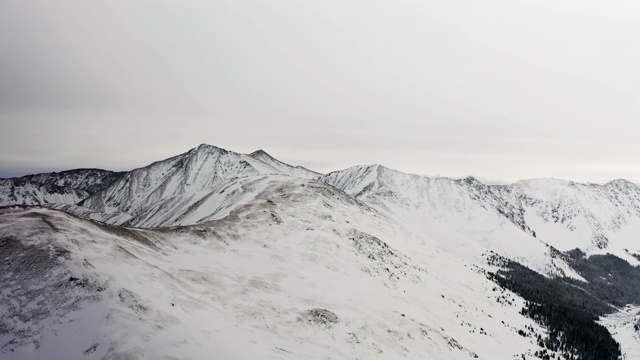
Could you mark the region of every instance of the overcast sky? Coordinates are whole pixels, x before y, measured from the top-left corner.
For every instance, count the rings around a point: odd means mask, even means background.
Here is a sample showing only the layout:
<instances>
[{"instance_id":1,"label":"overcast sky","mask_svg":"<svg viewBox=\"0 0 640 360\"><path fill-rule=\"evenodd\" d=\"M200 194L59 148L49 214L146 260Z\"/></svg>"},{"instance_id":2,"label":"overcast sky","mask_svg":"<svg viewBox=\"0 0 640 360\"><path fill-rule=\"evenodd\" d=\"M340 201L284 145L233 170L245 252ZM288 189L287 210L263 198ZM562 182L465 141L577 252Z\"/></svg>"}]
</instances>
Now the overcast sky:
<instances>
[{"instance_id":1,"label":"overcast sky","mask_svg":"<svg viewBox=\"0 0 640 360\"><path fill-rule=\"evenodd\" d=\"M0 177L84 167L128 170L187 151L203 142L243 153L261 148L283 161L326 173L359 164L379 163L405 172L455 177L473 175L483 179L513 181L524 178L553 177L579 181L604 182L618 177L640 182L640 2L634 1L326 1L252 1L248 0L168 1L51 1L7 0L0 3Z\"/></svg>"}]
</instances>

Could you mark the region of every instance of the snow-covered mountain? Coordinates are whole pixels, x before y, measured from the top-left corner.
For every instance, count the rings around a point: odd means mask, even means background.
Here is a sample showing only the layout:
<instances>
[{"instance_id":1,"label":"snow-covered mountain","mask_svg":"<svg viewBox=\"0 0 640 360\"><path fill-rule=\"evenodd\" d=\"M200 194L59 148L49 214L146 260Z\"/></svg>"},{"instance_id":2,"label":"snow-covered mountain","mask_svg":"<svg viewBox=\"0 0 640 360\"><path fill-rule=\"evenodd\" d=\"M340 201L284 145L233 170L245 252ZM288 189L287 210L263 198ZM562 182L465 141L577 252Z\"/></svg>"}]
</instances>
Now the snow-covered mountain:
<instances>
[{"instance_id":1,"label":"snow-covered mountain","mask_svg":"<svg viewBox=\"0 0 640 360\"><path fill-rule=\"evenodd\" d=\"M640 254L640 243L636 241L640 224L640 186L624 180L615 180L603 185L585 184L549 179L519 181L512 186L512 195L522 200L519 205L526 222L536 233L538 237L553 243L559 250L567 250L575 248L585 248L591 253L614 252L622 256L624 248Z\"/></svg>"},{"instance_id":2,"label":"snow-covered mountain","mask_svg":"<svg viewBox=\"0 0 640 360\"><path fill-rule=\"evenodd\" d=\"M133 170L127 173L108 187L92 195L77 205L105 214L124 213L134 217L148 210L157 204L168 199L185 194L189 196L205 191L209 191L229 180L242 177L272 174L281 174L308 179L317 177L319 174L301 167L294 167L276 160L263 151L257 151L249 155L232 152L210 145L203 144L186 153Z\"/></svg>"},{"instance_id":3,"label":"snow-covered mountain","mask_svg":"<svg viewBox=\"0 0 640 360\"><path fill-rule=\"evenodd\" d=\"M483 185L474 179L455 180L447 178L432 178L402 173L379 165L360 166L326 175L318 180L341 189L358 199L373 206L387 214L412 232L429 238L458 257L474 262L481 261L482 256L489 251L493 251L516 260L542 273L550 275L567 275L577 277L570 268L561 262L555 263L551 257L551 250L548 245L535 238L528 229L510 221L493 209L486 206L477 197L476 187Z\"/></svg>"},{"instance_id":4,"label":"snow-covered mountain","mask_svg":"<svg viewBox=\"0 0 640 360\"><path fill-rule=\"evenodd\" d=\"M320 359L334 358L489 359L555 358L617 359L618 341L629 360L640 345L635 333L636 311L640 298L640 186L623 180L597 185L546 179L524 180L511 185L487 185L471 177L463 179L436 178L407 174L376 165L354 167L324 175L280 162L261 150L245 155L207 145L201 145L188 152L117 176L110 184L91 188L91 193L76 203L62 201L42 207L14 206L0 209L0 358L19 359L229 358ZM89 193L90 180L86 182L68 183Z\"/></svg>"},{"instance_id":5,"label":"snow-covered mountain","mask_svg":"<svg viewBox=\"0 0 640 360\"><path fill-rule=\"evenodd\" d=\"M477 238L495 238L495 232L506 227L505 220L519 228L523 234L528 234L561 251L566 251L578 248L589 254L613 253L637 265L637 259L629 254L640 254L640 244L637 240L640 236L640 186L625 180L615 180L603 185L578 183L552 179L536 179L519 181L511 185L487 185L471 177L463 179L435 178L406 174L377 165L356 167L331 173L321 177L319 181L333 185L362 200L375 205L400 219L419 217L424 227L435 221Z\"/></svg>"},{"instance_id":6,"label":"snow-covered mountain","mask_svg":"<svg viewBox=\"0 0 640 360\"><path fill-rule=\"evenodd\" d=\"M123 173L94 169L77 169L55 173L45 173L25 176L18 178L0 179L0 206L18 204L31 205L54 204L74 204L94 193L103 189L120 177Z\"/></svg>"}]
</instances>

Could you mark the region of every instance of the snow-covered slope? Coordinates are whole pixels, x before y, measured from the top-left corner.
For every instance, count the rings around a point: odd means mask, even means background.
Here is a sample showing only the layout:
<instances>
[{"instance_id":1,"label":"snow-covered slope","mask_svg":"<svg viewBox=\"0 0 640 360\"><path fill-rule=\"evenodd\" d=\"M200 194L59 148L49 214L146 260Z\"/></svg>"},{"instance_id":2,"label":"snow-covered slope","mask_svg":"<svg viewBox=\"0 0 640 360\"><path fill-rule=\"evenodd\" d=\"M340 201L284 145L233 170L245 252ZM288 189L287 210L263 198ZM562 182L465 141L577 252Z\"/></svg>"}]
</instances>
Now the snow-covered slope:
<instances>
[{"instance_id":1,"label":"snow-covered slope","mask_svg":"<svg viewBox=\"0 0 640 360\"><path fill-rule=\"evenodd\" d=\"M522 299L497 286L486 278L483 268L463 261L427 239L419 239L385 214L332 187L312 181L285 177L270 182L251 200L220 219L186 227L150 229L131 229L87 221L50 208L0 208L1 285L0 312L0 354L3 359L221 358L228 359L268 358L273 359L380 358L445 359L509 359L538 350L535 335L544 333L538 325L518 313L523 304Z\"/></svg>"},{"instance_id":2,"label":"snow-covered slope","mask_svg":"<svg viewBox=\"0 0 640 360\"><path fill-rule=\"evenodd\" d=\"M120 225L126 222L132 218L132 216L126 213L118 212L109 213L99 212L79 205L71 204L47 204L46 207L53 209L65 211L70 214L78 216L85 219L103 222L114 225Z\"/></svg>"},{"instance_id":3,"label":"snow-covered slope","mask_svg":"<svg viewBox=\"0 0 640 360\"><path fill-rule=\"evenodd\" d=\"M134 217L121 223L126 226L141 227L152 227L186 225L196 224L206 221L219 219L230 214L235 209L255 199L266 187L275 182L287 181L287 175L261 175L259 176L251 176L234 179L222 183L209 190L204 190L199 192L182 194L160 201Z\"/></svg>"},{"instance_id":4,"label":"snow-covered slope","mask_svg":"<svg viewBox=\"0 0 640 360\"><path fill-rule=\"evenodd\" d=\"M618 312L601 319L601 323L608 328L613 336L620 344L625 355L624 359L640 359L640 306L628 306L618 311Z\"/></svg>"},{"instance_id":5,"label":"snow-covered slope","mask_svg":"<svg viewBox=\"0 0 640 360\"><path fill-rule=\"evenodd\" d=\"M328 174L320 178L320 181L333 185L360 199L385 210L399 219L411 217L420 218L424 228L433 226L434 222L477 239L496 239L499 231L511 231L513 224L522 234L506 234L519 244L524 237L533 237L562 251L580 248L588 254L611 252L634 264L639 263L631 254L640 254L640 244L636 239L640 238L640 186L624 180L616 180L603 185L577 183L551 179L539 179L520 181L512 185L486 185L471 177L463 179L435 178L406 174L377 165L356 167ZM504 238L498 241L485 244L489 249L498 250L500 246L509 246L510 241Z\"/></svg>"},{"instance_id":6,"label":"snow-covered slope","mask_svg":"<svg viewBox=\"0 0 640 360\"><path fill-rule=\"evenodd\" d=\"M45 173L25 176L18 178L0 179L0 206L13 205L19 204L24 205L61 204L74 204L84 199L90 195L105 188L119 178L122 173L96 169L77 169L53 173Z\"/></svg>"},{"instance_id":7,"label":"snow-covered slope","mask_svg":"<svg viewBox=\"0 0 640 360\"><path fill-rule=\"evenodd\" d=\"M298 167L293 167L278 161L261 151L248 155L232 152L210 145L203 144L188 152L129 172L110 186L82 201L79 205L105 214L124 213L134 217L148 210L155 205L170 198L185 194L196 196L200 192L209 191L226 181L241 177L271 174L281 174L304 178L311 178L318 177L317 173Z\"/></svg>"},{"instance_id":8,"label":"snow-covered slope","mask_svg":"<svg viewBox=\"0 0 640 360\"><path fill-rule=\"evenodd\" d=\"M292 166L282 162L274 158L263 150L260 149L248 155L264 163L277 170L279 174L283 174L296 177L310 179L316 178L323 174L312 171L300 166Z\"/></svg>"},{"instance_id":9,"label":"snow-covered slope","mask_svg":"<svg viewBox=\"0 0 640 360\"><path fill-rule=\"evenodd\" d=\"M621 256L624 248L640 254L640 243L636 242L640 235L640 186L624 180L616 180L603 185L574 183L560 180L538 179L516 182L510 191L525 200L520 205L524 212L525 220L541 239L551 242L560 250L567 250L578 247L593 253L605 251L614 251Z\"/></svg>"},{"instance_id":10,"label":"snow-covered slope","mask_svg":"<svg viewBox=\"0 0 640 360\"><path fill-rule=\"evenodd\" d=\"M330 184L381 210L418 236L428 238L456 256L477 264L487 252L492 251L508 257L537 271L549 275L564 275L579 278L581 277L563 262L553 257L549 246L535 238L529 229L513 222L494 208L486 205L492 201L491 194L481 188L482 184L473 178L458 180L446 178L432 178L402 173L379 165L361 166L326 175L319 180Z\"/></svg>"}]
</instances>

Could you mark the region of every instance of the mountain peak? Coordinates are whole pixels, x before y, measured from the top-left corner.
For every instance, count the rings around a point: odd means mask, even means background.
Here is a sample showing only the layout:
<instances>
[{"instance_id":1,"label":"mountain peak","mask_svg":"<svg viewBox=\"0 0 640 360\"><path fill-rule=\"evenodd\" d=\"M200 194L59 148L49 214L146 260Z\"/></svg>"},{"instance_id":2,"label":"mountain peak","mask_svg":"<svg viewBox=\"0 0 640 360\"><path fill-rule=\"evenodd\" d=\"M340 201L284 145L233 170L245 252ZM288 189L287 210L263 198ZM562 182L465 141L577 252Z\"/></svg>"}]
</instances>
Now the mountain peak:
<instances>
[{"instance_id":1,"label":"mountain peak","mask_svg":"<svg viewBox=\"0 0 640 360\"><path fill-rule=\"evenodd\" d=\"M459 180L469 185L476 185L474 186L480 185L484 185L484 183L483 183L476 178L472 176L468 176Z\"/></svg>"},{"instance_id":2,"label":"mountain peak","mask_svg":"<svg viewBox=\"0 0 640 360\"><path fill-rule=\"evenodd\" d=\"M628 180L624 179L615 179L606 183L605 186L627 187L637 187L638 185Z\"/></svg>"},{"instance_id":3,"label":"mountain peak","mask_svg":"<svg viewBox=\"0 0 640 360\"><path fill-rule=\"evenodd\" d=\"M265 158L273 160L275 160L275 158L262 149L259 149L249 154L249 156L250 156L257 159L261 159Z\"/></svg>"},{"instance_id":4,"label":"mountain peak","mask_svg":"<svg viewBox=\"0 0 640 360\"><path fill-rule=\"evenodd\" d=\"M219 152L223 154L225 154L229 152L229 151L222 148L216 146L203 143L198 146L191 151L199 153L208 152Z\"/></svg>"}]
</instances>

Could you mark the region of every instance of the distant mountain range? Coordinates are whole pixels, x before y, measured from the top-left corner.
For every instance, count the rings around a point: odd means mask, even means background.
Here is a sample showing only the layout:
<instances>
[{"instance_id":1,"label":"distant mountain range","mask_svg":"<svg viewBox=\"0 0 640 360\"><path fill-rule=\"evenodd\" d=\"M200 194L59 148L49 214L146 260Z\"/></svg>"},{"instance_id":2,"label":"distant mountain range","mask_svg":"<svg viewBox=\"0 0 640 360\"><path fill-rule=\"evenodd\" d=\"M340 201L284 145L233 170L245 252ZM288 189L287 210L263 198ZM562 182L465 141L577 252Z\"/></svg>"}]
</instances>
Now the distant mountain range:
<instances>
[{"instance_id":1,"label":"distant mountain range","mask_svg":"<svg viewBox=\"0 0 640 360\"><path fill-rule=\"evenodd\" d=\"M510 185L487 185L471 177L462 179L436 178L407 174L378 165L357 166L325 175L280 161L261 150L244 155L204 144L185 153L124 173L89 168L0 180L0 240L0 357L21 359L244 358L376 358L499 359L528 358L597 359L640 358L640 217L640 185L621 179L600 185L550 179L523 180Z\"/></svg>"},{"instance_id":2,"label":"distant mountain range","mask_svg":"<svg viewBox=\"0 0 640 360\"><path fill-rule=\"evenodd\" d=\"M0 206L13 205L74 204L103 189L112 183L125 173L96 169L78 169L53 173L45 173L7 179L0 179Z\"/></svg>"}]
</instances>

